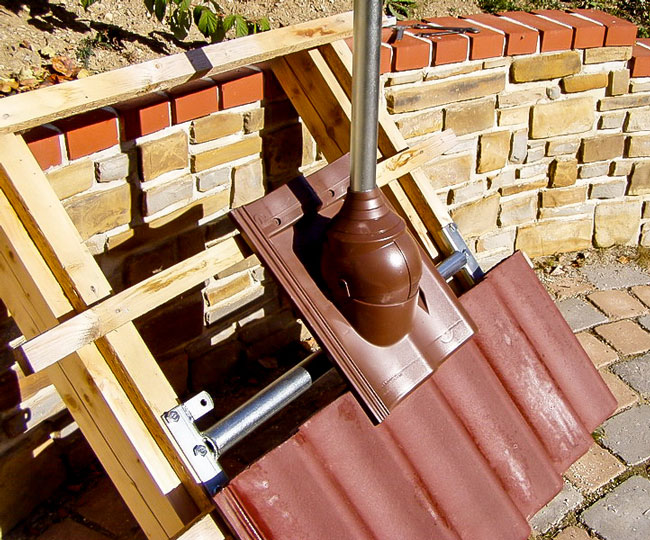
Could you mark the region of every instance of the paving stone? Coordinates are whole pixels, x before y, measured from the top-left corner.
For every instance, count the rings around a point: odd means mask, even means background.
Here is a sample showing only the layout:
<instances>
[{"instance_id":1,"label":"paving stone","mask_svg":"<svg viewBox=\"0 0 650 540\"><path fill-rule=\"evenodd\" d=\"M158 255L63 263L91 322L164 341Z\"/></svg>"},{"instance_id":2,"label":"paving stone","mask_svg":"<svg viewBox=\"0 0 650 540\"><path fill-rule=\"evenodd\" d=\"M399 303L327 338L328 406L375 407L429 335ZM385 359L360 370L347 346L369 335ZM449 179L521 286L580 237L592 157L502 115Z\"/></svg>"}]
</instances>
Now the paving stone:
<instances>
[{"instance_id":1,"label":"paving stone","mask_svg":"<svg viewBox=\"0 0 650 540\"><path fill-rule=\"evenodd\" d=\"M650 285L650 276L634 265L587 265L582 271L588 279L599 289L610 289L627 288L639 285Z\"/></svg>"},{"instance_id":2,"label":"paving stone","mask_svg":"<svg viewBox=\"0 0 650 540\"><path fill-rule=\"evenodd\" d=\"M631 288L632 293L644 303L648 306L650 306L650 286L640 285L642 286L635 286Z\"/></svg>"},{"instance_id":3,"label":"paving stone","mask_svg":"<svg viewBox=\"0 0 650 540\"><path fill-rule=\"evenodd\" d=\"M602 427L603 435L600 440L601 444L625 461L626 465L636 465L650 458L650 405L640 405L616 415L605 422ZM646 508L650 508L650 504Z\"/></svg>"},{"instance_id":4,"label":"paving stone","mask_svg":"<svg viewBox=\"0 0 650 540\"><path fill-rule=\"evenodd\" d=\"M617 401L617 407L614 414L616 414L637 404L639 400L638 396L628 385L615 375L605 369L599 370L602 378Z\"/></svg>"},{"instance_id":5,"label":"paving stone","mask_svg":"<svg viewBox=\"0 0 650 540\"><path fill-rule=\"evenodd\" d=\"M637 324L630 320L623 320L595 327L595 331L609 343L619 352L625 355L639 354L645 352L650 349L650 333L644 330Z\"/></svg>"},{"instance_id":6,"label":"paving stone","mask_svg":"<svg viewBox=\"0 0 650 540\"><path fill-rule=\"evenodd\" d=\"M109 537L102 534L70 519L66 518L65 520L55 524L50 527L42 534L37 537L37 540L87 540L105 540Z\"/></svg>"},{"instance_id":7,"label":"paving stone","mask_svg":"<svg viewBox=\"0 0 650 540\"><path fill-rule=\"evenodd\" d=\"M562 491L528 521L533 529L539 533L543 534L559 524L566 516L570 512L581 505L584 499L580 492L567 482L565 482Z\"/></svg>"},{"instance_id":8,"label":"paving stone","mask_svg":"<svg viewBox=\"0 0 650 540\"><path fill-rule=\"evenodd\" d=\"M584 300L579 298L570 298L557 303L558 308L565 319L574 332L578 332L607 321L607 317L590 304Z\"/></svg>"},{"instance_id":9,"label":"paving stone","mask_svg":"<svg viewBox=\"0 0 650 540\"><path fill-rule=\"evenodd\" d=\"M579 332L576 336L581 345L592 361L596 368L600 369L614 362L619 358L615 351L592 334L585 332Z\"/></svg>"},{"instance_id":10,"label":"paving stone","mask_svg":"<svg viewBox=\"0 0 650 540\"><path fill-rule=\"evenodd\" d=\"M571 466L565 474L566 478L576 487L586 494L590 494L602 487L626 470L625 466L618 461L614 456L597 444L593 444L589 451Z\"/></svg>"},{"instance_id":11,"label":"paving stone","mask_svg":"<svg viewBox=\"0 0 650 540\"><path fill-rule=\"evenodd\" d=\"M649 330L650 330L650 314L646 315L639 318L638 321L643 327Z\"/></svg>"},{"instance_id":12,"label":"paving stone","mask_svg":"<svg viewBox=\"0 0 650 540\"><path fill-rule=\"evenodd\" d=\"M554 538L554 540L590 540L591 538L586 531L575 526L571 526L563 530L557 535Z\"/></svg>"},{"instance_id":13,"label":"paving stone","mask_svg":"<svg viewBox=\"0 0 650 540\"><path fill-rule=\"evenodd\" d=\"M650 398L650 355L645 355L644 357L638 358L621 363L613 367L612 370L636 391L640 393L643 397Z\"/></svg>"},{"instance_id":14,"label":"paving stone","mask_svg":"<svg viewBox=\"0 0 650 540\"><path fill-rule=\"evenodd\" d=\"M637 300L624 290L610 290L608 291L597 291L588 295L588 299L598 307L602 311L611 318L630 318L639 316L647 312L647 308Z\"/></svg>"},{"instance_id":15,"label":"paving stone","mask_svg":"<svg viewBox=\"0 0 650 540\"><path fill-rule=\"evenodd\" d=\"M605 497L599 500L582 513L581 521L605 540L647 540L650 536L650 514L648 510L650 506L650 480L639 476L633 476L620 485Z\"/></svg>"}]
</instances>

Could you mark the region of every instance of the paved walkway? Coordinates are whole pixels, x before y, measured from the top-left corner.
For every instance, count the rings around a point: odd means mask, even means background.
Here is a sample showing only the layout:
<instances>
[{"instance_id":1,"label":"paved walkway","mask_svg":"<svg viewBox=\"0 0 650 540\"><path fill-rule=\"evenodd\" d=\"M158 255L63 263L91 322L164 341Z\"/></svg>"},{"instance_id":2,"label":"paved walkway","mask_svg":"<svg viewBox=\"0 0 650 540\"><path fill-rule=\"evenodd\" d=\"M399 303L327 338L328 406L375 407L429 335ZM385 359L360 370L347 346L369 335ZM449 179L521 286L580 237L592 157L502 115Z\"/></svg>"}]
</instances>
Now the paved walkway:
<instances>
[{"instance_id":1,"label":"paved walkway","mask_svg":"<svg viewBox=\"0 0 650 540\"><path fill-rule=\"evenodd\" d=\"M625 257L605 264L595 261L599 257L593 254L586 259L564 256L550 266L543 280L585 349L618 400L618 411L594 433L594 443L590 451L566 472L564 490L529 522L534 530L532 539L583 540L598 538L606 540L650 540L650 388L650 271L643 270ZM145 538L110 482L105 476L100 476L89 488L71 496L67 489L47 528L26 524L21 535L12 534L10 538L37 538L41 540L64 540L137 539Z\"/></svg>"}]
</instances>

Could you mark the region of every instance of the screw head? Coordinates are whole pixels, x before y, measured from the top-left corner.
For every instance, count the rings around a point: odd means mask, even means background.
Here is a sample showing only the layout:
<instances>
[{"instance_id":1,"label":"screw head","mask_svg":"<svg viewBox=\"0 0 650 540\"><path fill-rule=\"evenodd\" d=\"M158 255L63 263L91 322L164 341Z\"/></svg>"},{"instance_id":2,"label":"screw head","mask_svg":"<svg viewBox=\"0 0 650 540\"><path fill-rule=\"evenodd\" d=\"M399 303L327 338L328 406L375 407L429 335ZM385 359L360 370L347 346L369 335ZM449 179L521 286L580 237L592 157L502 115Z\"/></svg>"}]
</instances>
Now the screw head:
<instances>
[{"instance_id":1,"label":"screw head","mask_svg":"<svg viewBox=\"0 0 650 540\"><path fill-rule=\"evenodd\" d=\"M176 422L180 420L180 416L177 411L170 411L167 415L168 420L173 421L171 422Z\"/></svg>"},{"instance_id":2,"label":"screw head","mask_svg":"<svg viewBox=\"0 0 650 540\"><path fill-rule=\"evenodd\" d=\"M208 451L206 447L202 445L196 445L193 449L193 451L196 456L200 456L202 457L206 456Z\"/></svg>"}]
</instances>

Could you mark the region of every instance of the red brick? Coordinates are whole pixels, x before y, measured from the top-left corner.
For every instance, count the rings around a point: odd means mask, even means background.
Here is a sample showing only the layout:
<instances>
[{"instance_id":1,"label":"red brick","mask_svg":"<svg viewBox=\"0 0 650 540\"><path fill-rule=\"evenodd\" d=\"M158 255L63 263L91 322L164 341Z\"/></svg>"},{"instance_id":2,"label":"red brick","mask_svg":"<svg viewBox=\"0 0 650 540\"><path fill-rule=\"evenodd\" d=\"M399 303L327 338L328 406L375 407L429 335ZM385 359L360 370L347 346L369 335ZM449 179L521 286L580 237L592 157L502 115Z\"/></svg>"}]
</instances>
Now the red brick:
<instances>
[{"instance_id":1,"label":"red brick","mask_svg":"<svg viewBox=\"0 0 650 540\"><path fill-rule=\"evenodd\" d=\"M125 140L131 140L169 127L171 122L169 100L164 96L155 94L148 96L132 100L117 106L123 129L123 135Z\"/></svg>"},{"instance_id":2,"label":"red brick","mask_svg":"<svg viewBox=\"0 0 650 540\"><path fill-rule=\"evenodd\" d=\"M217 87L213 80L198 80L169 91L169 95L171 99L172 120L174 124L185 122L211 113L219 110L218 96Z\"/></svg>"},{"instance_id":3,"label":"red brick","mask_svg":"<svg viewBox=\"0 0 650 540\"><path fill-rule=\"evenodd\" d=\"M490 14L476 14L463 18L488 26L493 29L504 32L506 38L505 55L531 54L537 52L538 32L522 25L518 24Z\"/></svg>"},{"instance_id":4,"label":"red brick","mask_svg":"<svg viewBox=\"0 0 650 540\"><path fill-rule=\"evenodd\" d=\"M606 27L605 46L629 46L634 45L637 33L637 28L635 24L617 17L598 10L588 9L575 9L570 11L576 13L602 24Z\"/></svg>"},{"instance_id":5,"label":"red brick","mask_svg":"<svg viewBox=\"0 0 650 540\"><path fill-rule=\"evenodd\" d=\"M25 133L23 137L32 153L36 159L42 170L61 164L62 158L60 144L60 134L56 131L50 128L40 126Z\"/></svg>"},{"instance_id":6,"label":"red brick","mask_svg":"<svg viewBox=\"0 0 650 540\"><path fill-rule=\"evenodd\" d=\"M405 33L400 41L396 41L393 36L390 44L393 50L393 71L404 71L426 67L430 65L432 54L432 45L430 41L422 38L417 38L412 35Z\"/></svg>"},{"instance_id":7,"label":"red brick","mask_svg":"<svg viewBox=\"0 0 650 540\"><path fill-rule=\"evenodd\" d=\"M227 109L262 100L264 96L264 76L262 72L253 70L249 68L242 68L234 73L230 72L226 77L232 77L228 80L223 78L215 79L219 86L219 90L220 109Z\"/></svg>"},{"instance_id":8,"label":"red brick","mask_svg":"<svg viewBox=\"0 0 650 540\"><path fill-rule=\"evenodd\" d=\"M420 36L420 34L431 33L432 29L410 29L409 32L432 42L433 48L432 61L432 65L439 65L455 63L465 61L468 57L469 39L464 36L456 34L450 34L438 36ZM407 23L417 23L420 21L410 21Z\"/></svg>"},{"instance_id":9,"label":"red brick","mask_svg":"<svg viewBox=\"0 0 650 540\"><path fill-rule=\"evenodd\" d=\"M574 37L572 47L578 49L600 47L604 46L605 31L605 27L594 22L589 21L575 15L561 11L555 10L534 10L534 13L542 15L558 22L569 26L574 29Z\"/></svg>"},{"instance_id":10,"label":"red brick","mask_svg":"<svg viewBox=\"0 0 650 540\"><path fill-rule=\"evenodd\" d=\"M519 12L510 12L500 13L500 15L510 18L537 29L541 37L540 52L547 52L567 50L571 48L573 40L573 30L569 28L530 13L517 11Z\"/></svg>"},{"instance_id":11,"label":"red brick","mask_svg":"<svg viewBox=\"0 0 650 540\"><path fill-rule=\"evenodd\" d=\"M56 126L63 131L66 140L68 156L72 160L106 149L118 143L118 130L117 119L114 113L103 109L100 109L57 122Z\"/></svg>"},{"instance_id":12,"label":"red brick","mask_svg":"<svg viewBox=\"0 0 650 540\"><path fill-rule=\"evenodd\" d=\"M632 57L629 64L631 77L646 77L650 76L650 49L637 44L633 49Z\"/></svg>"},{"instance_id":13,"label":"red brick","mask_svg":"<svg viewBox=\"0 0 650 540\"><path fill-rule=\"evenodd\" d=\"M475 60L484 59L503 56L505 37L500 33L484 28L480 28L478 34L467 34L470 39L470 53L469 60ZM467 21L450 17L437 17L435 18L427 18L426 21L441 26L470 27L477 27Z\"/></svg>"}]
</instances>

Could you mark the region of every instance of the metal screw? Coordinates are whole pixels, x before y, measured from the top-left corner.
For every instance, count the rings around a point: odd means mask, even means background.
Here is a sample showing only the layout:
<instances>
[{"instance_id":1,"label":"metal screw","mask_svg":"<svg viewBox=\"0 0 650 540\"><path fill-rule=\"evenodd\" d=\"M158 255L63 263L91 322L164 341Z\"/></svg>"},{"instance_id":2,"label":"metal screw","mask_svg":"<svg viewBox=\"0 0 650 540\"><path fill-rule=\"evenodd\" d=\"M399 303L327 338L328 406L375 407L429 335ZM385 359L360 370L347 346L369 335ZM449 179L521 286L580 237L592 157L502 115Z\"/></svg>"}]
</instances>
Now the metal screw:
<instances>
[{"instance_id":1,"label":"metal screw","mask_svg":"<svg viewBox=\"0 0 650 540\"><path fill-rule=\"evenodd\" d=\"M208 451L206 447L202 445L197 445L193 448L193 452L196 456L200 456L202 457L206 456Z\"/></svg>"},{"instance_id":2,"label":"metal screw","mask_svg":"<svg viewBox=\"0 0 650 540\"><path fill-rule=\"evenodd\" d=\"M180 415L175 411L169 411L171 412L167 413L167 419L170 421L174 422L178 422L180 419Z\"/></svg>"}]
</instances>

